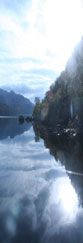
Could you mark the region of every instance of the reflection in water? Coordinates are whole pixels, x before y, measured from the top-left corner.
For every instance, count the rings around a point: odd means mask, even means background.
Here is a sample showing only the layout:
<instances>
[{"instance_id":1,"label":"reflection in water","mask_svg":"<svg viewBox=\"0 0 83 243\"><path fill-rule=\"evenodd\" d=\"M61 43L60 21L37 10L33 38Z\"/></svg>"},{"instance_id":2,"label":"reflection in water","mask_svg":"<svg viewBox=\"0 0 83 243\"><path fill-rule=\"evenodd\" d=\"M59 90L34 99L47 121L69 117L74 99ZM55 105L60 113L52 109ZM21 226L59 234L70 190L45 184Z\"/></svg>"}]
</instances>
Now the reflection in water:
<instances>
[{"instance_id":1,"label":"reflection in water","mask_svg":"<svg viewBox=\"0 0 83 243\"><path fill-rule=\"evenodd\" d=\"M8 137L14 138L16 136L21 134L25 131L29 130L31 126L31 124L26 122L24 124L20 124L19 126L19 122L17 118L7 118L3 119L5 118L0 118L0 140L2 139L6 139Z\"/></svg>"},{"instance_id":2,"label":"reflection in water","mask_svg":"<svg viewBox=\"0 0 83 243\"><path fill-rule=\"evenodd\" d=\"M58 135L56 131L56 129L54 133L45 127L40 125L41 124L35 125L34 123L34 129L36 136L37 136L44 139L44 143L47 148L49 148L50 154L53 155L56 161L60 161L62 165L64 165L65 168L72 182L72 184L76 190L80 200L81 204L83 204L83 134L82 129L80 134L80 131L79 131L77 136L73 136L72 133L72 131L70 131L70 135L64 132Z\"/></svg>"},{"instance_id":3,"label":"reflection in water","mask_svg":"<svg viewBox=\"0 0 83 243\"><path fill-rule=\"evenodd\" d=\"M60 220L58 217L57 219L61 224L62 226L62 221L65 223L63 224L67 224L73 221L74 217L75 218L78 211L79 206L78 203L78 198L74 188L73 187L68 177L61 177L63 178L58 178L57 180L53 182L50 188L50 190L48 200L48 207L53 211L54 211L53 215L53 219L56 223L56 217L60 216ZM49 210L48 211L49 213Z\"/></svg>"},{"instance_id":4,"label":"reflection in water","mask_svg":"<svg viewBox=\"0 0 83 243\"><path fill-rule=\"evenodd\" d=\"M27 243L83 243L83 210L82 206L79 206L80 194L82 199L82 192L81 187L77 183L78 179L77 175L73 177L66 174L66 172L60 161L56 161L53 156L53 155L49 153L49 149L45 147L43 139L37 140L37 144L35 141L35 135L32 127L19 135L12 137L14 138L8 137L0 141L0 243L20 243L18 242ZM53 150L54 152L54 144L53 146L50 140L48 143ZM14 129L14 134L17 134L17 128L15 133L15 126ZM72 180L77 186L77 187L72 184ZM11 124L10 131L14 124ZM81 186L81 180L80 183Z\"/></svg>"},{"instance_id":5,"label":"reflection in water","mask_svg":"<svg viewBox=\"0 0 83 243\"><path fill-rule=\"evenodd\" d=\"M70 182L71 181L65 180L63 180L61 184L61 187L59 191L59 199L61 200L62 204L63 207L66 212L70 214L70 213L72 214L75 210L76 212L76 208L78 207L78 198L74 188L73 187Z\"/></svg>"}]
</instances>

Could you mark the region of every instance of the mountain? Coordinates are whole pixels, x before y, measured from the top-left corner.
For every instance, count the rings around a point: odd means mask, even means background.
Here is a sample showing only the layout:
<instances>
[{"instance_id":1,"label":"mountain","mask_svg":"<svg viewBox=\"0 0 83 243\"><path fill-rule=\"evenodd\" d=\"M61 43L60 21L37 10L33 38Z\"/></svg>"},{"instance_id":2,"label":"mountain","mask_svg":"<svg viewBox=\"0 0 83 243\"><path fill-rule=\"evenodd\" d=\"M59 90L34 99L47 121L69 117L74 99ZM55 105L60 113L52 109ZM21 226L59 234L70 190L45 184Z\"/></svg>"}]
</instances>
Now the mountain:
<instances>
[{"instance_id":1,"label":"mountain","mask_svg":"<svg viewBox=\"0 0 83 243\"><path fill-rule=\"evenodd\" d=\"M31 114L33 110L33 105L30 101L30 100L19 94L17 94L14 92L13 91L9 92L6 91L2 89L0 89L0 115L12 115L27 114Z\"/></svg>"},{"instance_id":2,"label":"mountain","mask_svg":"<svg viewBox=\"0 0 83 243\"><path fill-rule=\"evenodd\" d=\"M45 96L44 100L40 103L36 104L34 108L33 114L35 118L39 119L45 124L52 127L57 127L55 126L59 125L63 127L70 127L68 126L76 127L82 124L83 122L83 37L78 45L77 45L68 61L65 69L56 80L55 82L46 93Z\"/></svg>"}]
</instances>

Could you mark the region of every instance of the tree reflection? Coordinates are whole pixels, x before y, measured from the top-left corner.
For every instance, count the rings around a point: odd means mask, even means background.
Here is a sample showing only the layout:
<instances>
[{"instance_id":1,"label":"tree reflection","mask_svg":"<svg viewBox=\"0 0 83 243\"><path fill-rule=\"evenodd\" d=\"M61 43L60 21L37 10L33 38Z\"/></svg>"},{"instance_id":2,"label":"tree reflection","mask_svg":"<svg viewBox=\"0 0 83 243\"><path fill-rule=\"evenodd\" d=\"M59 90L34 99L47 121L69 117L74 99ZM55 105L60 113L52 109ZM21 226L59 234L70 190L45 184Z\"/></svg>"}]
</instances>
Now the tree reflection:
<instances>
[{"instance_id":1,"label":"tree reflection","mask_svg":"<svg viewBox=\"0 0 83 243\"><path fill-rule=\"evenodd\" d=\"M39 142L40 138L40 134L39 125L37 125L39 124L35 125L35 122L33 128L34 129L35 137L35 142Z\"/></svg>"},{"instance_id":2,"label":"tree reflection","mask_svg":"<svg viewBox=\"0 0 83 243\"><path fill-rule=\"evenodd\" d=\"M67 172L69 177L70 177L72 184L76 190L81 204L83 204L83 175L82 177L83 169L83 135L82 133L78 133L78 135L76 136L71 135L68 133L61 132L63 133L52 132L51 129L49 129L39 124L40 125L35 125L34 130L35 133L35 130L37 135L44 139L44 143L47 148L49 148L49 152L53 155L56 161L60 161L63 166L64 164L66 171L78 172L77 173L77 174L70 174ZM81 173L81 176L80 174L78 175L78 173Z\"/></svg>"}]
</instances>

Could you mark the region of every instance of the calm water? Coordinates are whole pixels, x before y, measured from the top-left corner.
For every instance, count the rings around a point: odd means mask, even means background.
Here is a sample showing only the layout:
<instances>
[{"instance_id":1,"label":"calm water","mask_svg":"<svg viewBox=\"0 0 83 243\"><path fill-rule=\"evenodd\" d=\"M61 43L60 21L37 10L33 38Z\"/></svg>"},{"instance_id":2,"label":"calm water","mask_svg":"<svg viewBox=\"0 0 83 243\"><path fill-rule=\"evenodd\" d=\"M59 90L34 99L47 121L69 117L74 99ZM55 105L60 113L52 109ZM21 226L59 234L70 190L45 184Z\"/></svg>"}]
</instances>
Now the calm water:
<instances>
[{"instance_id":1,"label":"calm water","mask_svg":"<svg viewBox=\"0 0 83 243\"><path fill-rule=\"evenodd\" d=\"M62 150L61 146L57 147L55 141L52 144L52 136L50 140L46 134L46 140L44 140L38 135L34 133L34 130L31 124L24 123L23 125L19 125L18 121L15 119L1 119L0 122L0 243L83 243L83 209L82 205L83 197L83 178L78 167L78 161L72 165L70 159L70 151L68 156ZM73 172L78 171L79 175L66 172L69 169L73 171ZM76 158L78 157L76 152ZM67 157L69 162L67 163ZM66 162L68 166L66 168ZM72 160L74 161L74 157Z\"/></svg>"}]
</instances>

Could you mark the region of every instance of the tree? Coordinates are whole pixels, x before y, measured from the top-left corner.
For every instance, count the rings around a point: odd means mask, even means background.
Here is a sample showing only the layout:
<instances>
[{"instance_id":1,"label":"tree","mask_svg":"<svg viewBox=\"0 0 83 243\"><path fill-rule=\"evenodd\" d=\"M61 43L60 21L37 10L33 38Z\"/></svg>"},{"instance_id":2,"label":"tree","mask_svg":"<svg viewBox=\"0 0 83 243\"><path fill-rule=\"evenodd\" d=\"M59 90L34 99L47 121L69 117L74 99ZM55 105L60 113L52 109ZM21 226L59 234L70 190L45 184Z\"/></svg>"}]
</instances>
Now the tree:
<instances>
[{"instance_id":1,"label":"tree","mask_svg":"<svg viewBox=\"0 0 83 243\"><path fill-rule=\"evenodd\" d=\"M40 98L39 97L35 97L35 105L41 104L40 103Z\"/></svg>"},{"instance_id":2,"label":"tree","mask_svg":"<svg viewBox=\"0 0 83 243\"><path fill-rule=\"evenodd\" d=\"M41 107L40 98L39 97L35 97L35 104L33 112L33 115L34 119L39 120L40 118Z\"/></svg>"}]
</instances>

